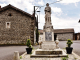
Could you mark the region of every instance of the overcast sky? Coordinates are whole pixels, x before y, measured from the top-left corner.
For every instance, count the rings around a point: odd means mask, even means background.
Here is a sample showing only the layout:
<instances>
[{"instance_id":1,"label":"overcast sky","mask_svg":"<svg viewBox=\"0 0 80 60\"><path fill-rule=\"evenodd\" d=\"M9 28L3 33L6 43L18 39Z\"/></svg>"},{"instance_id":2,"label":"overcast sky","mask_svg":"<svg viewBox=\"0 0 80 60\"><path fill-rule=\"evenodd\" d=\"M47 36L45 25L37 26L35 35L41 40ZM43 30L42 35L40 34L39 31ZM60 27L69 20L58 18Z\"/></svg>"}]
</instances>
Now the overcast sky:
<instances>
[{"instance_id":1,"label":"overcast sky","mask_svg":"<svg viewBox=\"0 0 80 60\"><path fill-rule=\"evenodd\" d=\"M52 24L54 29L61 29L74 28L74 29L76 33L79 32L80 32L80 23L78 23L78 22L80 18L80 0L63 0L60 2L56 3L53 2L60 1L58 0L0 0L0 4L2 8L3 7L9 4L10 4L22 10L27 12L28 13L32 14L33 12L33 7L36 6L44 6L44 7L41 7L41 9L37 9L41 11L39 15L39 13L35 13L39 16L39 29L43 29L43 28L45 21L44 17L45 15L44 11L45 6L44 5L46 5L46 3L48 3L52 5L50 5L52 11L51 18ZM50 3L54 3L55 4L52 4Z\"/></svg>"}]
</instances>

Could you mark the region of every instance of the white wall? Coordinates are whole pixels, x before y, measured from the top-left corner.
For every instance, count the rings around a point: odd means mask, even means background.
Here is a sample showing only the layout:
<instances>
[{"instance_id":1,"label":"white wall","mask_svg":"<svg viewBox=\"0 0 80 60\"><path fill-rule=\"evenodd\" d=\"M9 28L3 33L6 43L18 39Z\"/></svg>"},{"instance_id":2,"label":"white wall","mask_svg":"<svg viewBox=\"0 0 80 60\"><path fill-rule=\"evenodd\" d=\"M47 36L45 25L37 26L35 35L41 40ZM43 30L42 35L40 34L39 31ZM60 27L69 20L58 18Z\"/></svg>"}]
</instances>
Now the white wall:
<instances>
[{"instance_id":1,"label":"white wall","mask_svg":"<svg viewBox=\"0 0 80 60\"><path fill-rule=\"evenodd\" d=\"M41 39L43 42L43 34L41 35L39 35L39 41Z\"/></svg>"}]
</instances>

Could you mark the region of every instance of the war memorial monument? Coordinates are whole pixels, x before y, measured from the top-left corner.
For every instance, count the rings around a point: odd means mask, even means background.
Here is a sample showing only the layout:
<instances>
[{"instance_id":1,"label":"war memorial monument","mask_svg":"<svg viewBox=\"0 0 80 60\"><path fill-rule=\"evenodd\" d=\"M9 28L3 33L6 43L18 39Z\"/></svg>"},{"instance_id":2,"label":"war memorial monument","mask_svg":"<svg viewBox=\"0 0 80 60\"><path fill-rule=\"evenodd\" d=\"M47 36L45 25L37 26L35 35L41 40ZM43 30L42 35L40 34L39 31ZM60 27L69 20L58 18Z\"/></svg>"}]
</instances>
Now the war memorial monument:
<instances>
[{"instance_id":1,"label":"war memorial monument","mask_svg":"<svg viewBox=\"0 0 80 60\"><path fill-rule=\"evenodd\" d=\"M45 9L44 8L45 14L45 25L43 27L43 37L44 37L41 45L39 49L35 50L33 54L30 56L34 58L35 57L40 57L40 58L44 57L48 58L46 57L50 58L55 57L66 57L67 55L64 51L57 46L56 41L54 41L54 31L51 21L51 8L47 2Z\"/></svg>"}]
</instances>

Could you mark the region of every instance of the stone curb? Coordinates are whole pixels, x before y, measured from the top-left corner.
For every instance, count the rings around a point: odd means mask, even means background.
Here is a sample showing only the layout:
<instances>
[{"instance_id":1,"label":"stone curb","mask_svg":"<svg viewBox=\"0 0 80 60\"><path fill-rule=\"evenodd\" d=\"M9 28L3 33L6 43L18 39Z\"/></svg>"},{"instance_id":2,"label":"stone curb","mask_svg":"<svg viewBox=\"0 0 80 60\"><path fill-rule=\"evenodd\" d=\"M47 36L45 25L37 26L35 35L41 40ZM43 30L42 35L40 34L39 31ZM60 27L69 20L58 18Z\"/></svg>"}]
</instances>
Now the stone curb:
<instances>
[{"instance_id":1,"label":"stone curb","mask_svg":"<svg viewBox=\"0 0 80 60\"><path fill-rule=\"evenodd\" d=\"M71 53L73 54L75 58L80 59L80 56L73 52ZM66 52L66 50L64 48L63 50Z\"/></svg>"},{"instance_id":2,"label":"stone curb","mask_svg":"<svg viewBox=\"0 0 80 60\"><path fill-rule=\"evenodd\" d=\"M80 56L73 52L72 53L76 58L80 59Z\"/></svg>"},{"instance_id":3,"label":"stone curb","mask_svg":"<svg viewBox=\"0 0 80 60\"><path fill-rule=\"evenodd\" d=\"M24 57L25 59L25 55L28 53L26 52L21 55L22 57L23 58L19 60L22 60Z\"/></svg>"}]
</instances>

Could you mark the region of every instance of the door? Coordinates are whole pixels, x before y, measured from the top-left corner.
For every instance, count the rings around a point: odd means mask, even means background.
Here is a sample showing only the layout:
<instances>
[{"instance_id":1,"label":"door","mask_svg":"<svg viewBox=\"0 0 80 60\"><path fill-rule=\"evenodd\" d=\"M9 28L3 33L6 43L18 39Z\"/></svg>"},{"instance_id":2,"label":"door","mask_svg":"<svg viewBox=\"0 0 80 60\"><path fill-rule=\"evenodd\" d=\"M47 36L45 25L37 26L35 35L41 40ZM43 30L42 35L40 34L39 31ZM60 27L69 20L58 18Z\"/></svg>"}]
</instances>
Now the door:
<instances>
[{"instance_id":1,"label":"door","mask_svg":"<svg viewBox=\"0 0 80 60\"><path fill-rule=\"evenodd\" d=\"M54 42L56 40L57 36L55 33L54 38Z\"/></svg>"}]
</instances>

